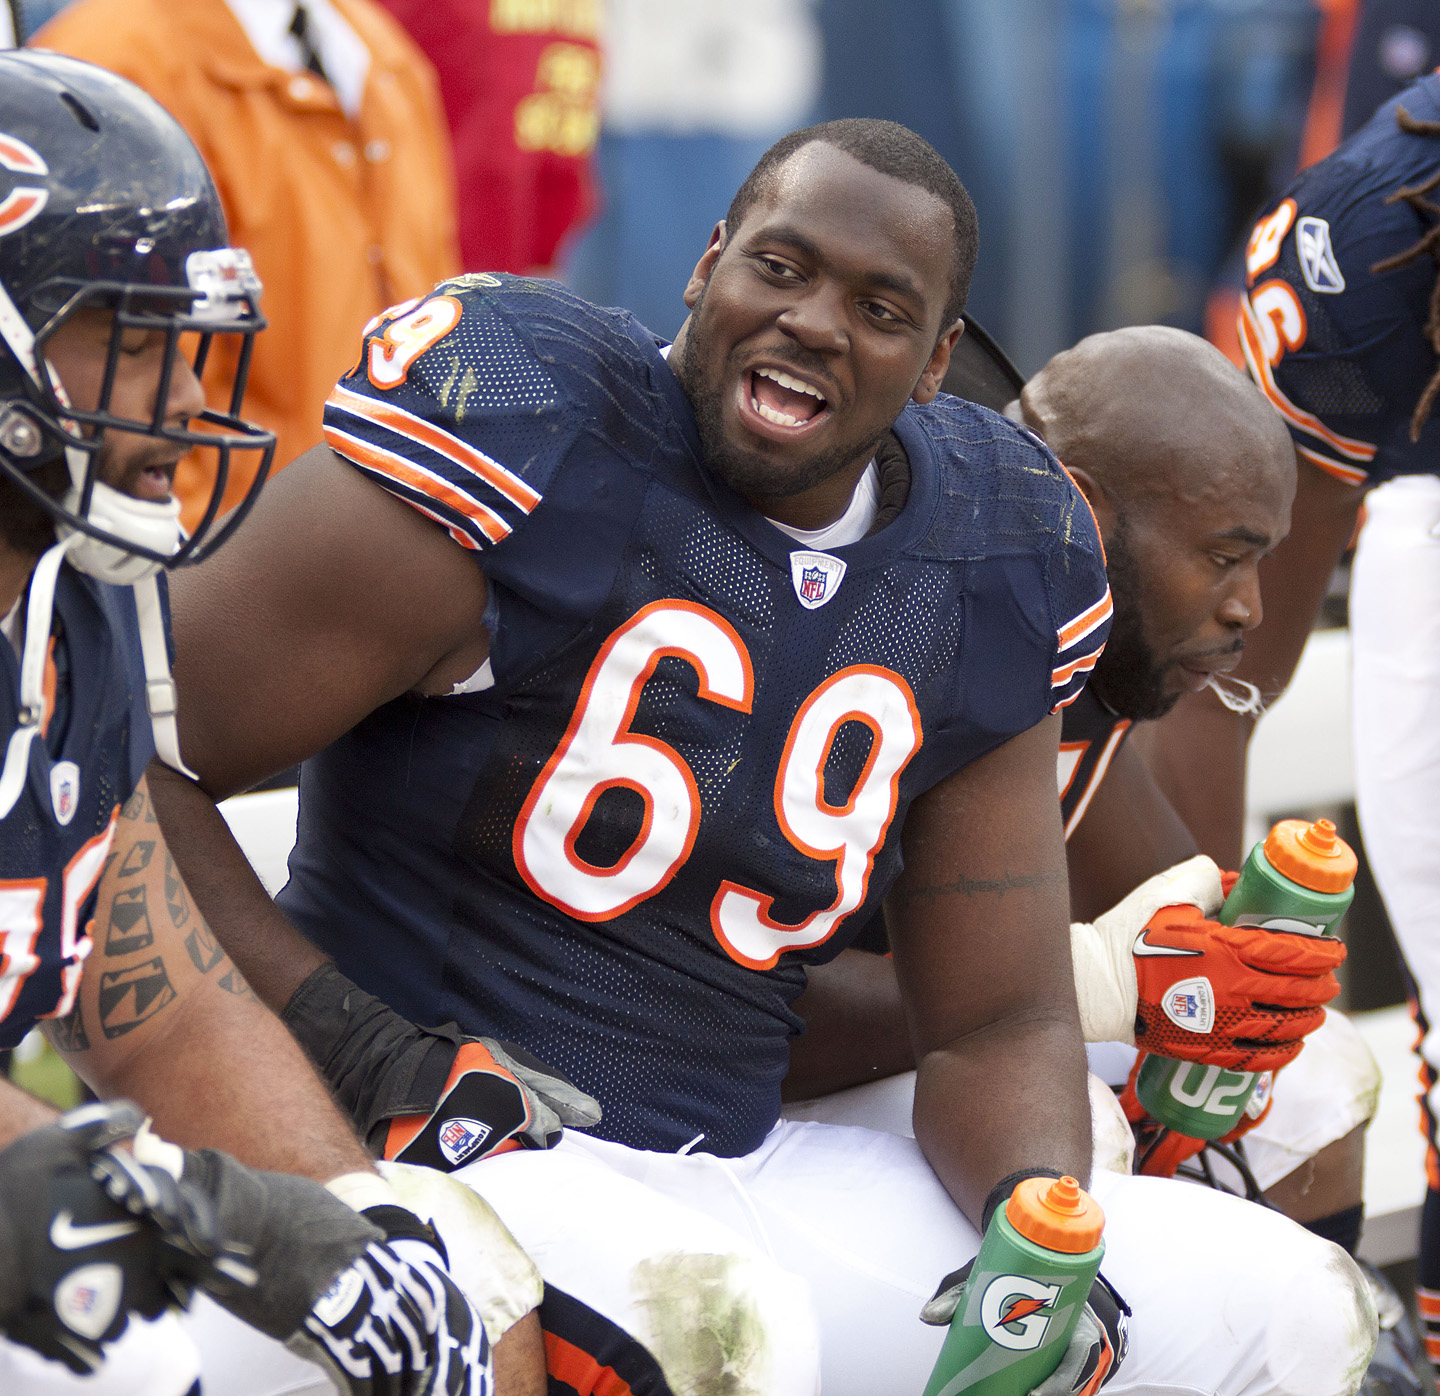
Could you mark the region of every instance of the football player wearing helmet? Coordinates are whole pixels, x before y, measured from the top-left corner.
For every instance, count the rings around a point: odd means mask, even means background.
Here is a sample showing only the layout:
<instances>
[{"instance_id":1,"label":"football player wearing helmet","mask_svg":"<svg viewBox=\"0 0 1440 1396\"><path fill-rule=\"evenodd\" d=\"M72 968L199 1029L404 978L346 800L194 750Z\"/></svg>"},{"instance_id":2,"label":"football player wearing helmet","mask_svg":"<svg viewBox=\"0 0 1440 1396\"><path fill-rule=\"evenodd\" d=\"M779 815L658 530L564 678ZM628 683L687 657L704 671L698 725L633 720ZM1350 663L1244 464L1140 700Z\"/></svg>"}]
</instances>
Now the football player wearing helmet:
<instances>
[{"instance_id":1,"label":"football player wearing helmet","mask_svg":"<svg viewBox=\"0 0 1440 1396\"><path fill-rule=\"evenodd\" d=\"M215 189L193 145L161 107L122 79L55 54L0 53L0 691L5 733L0 799L0 1047L12 1047L38 1025L97 1093L140 1103L88 1107L64 1117L6 1083L0 1084L0 1369L0 1389L181 1393L195 1381L195 1352L165 1315L203 1288L235 1315L204 1363L232 1371L251 1349L295 1370L319 1361L346 1392L480 1396L491 1388L486 1326L449 1273L443 1242L378 1174L285 1028L255 998L193 908L150 803L143 771L157 746L178 763L162 570L209 556L243 517L216 518L231 455L256 450L262 478L274 440L239 416L261 293L243 252L229 247ZM176 463L187 449L218 453L217 489L198 531L185 537L169 487ZM208 354L232 354L237 376L229 412L208 412L196 375Z\"/></svg>"},{"instance_id":2,"label":"football player wearing helmet","mask_svg":"<svg viewBox=\"0 0 1440 1396\"><path fill-rule=\"evenodd\" d=\"M993 412L939 394L975 257L974 211L952 171L914 134L884 121L841 121L791 134L764 156L714 233L684 294L691 316L669 349L632 319L539 281L477 274L380 318L327 407L327 442L285 472L232 545L174 586L184 748L202 783L153 773L193 889L253 982L363 1105L378 1094L343 1039L373 1029L377 1001L398 1017L522 1045L598 1099L605 1112L591 1131L459 1165L456 1174L492 1203L547 1276L645 1340L677 1389L803 1393L921 1389L944 1335L917 1317L941 1279L974 1254L987 1215L1026 1174L1090 1171L1090 1132L1055 775L1060 717L1100 655L1111 609L1097 529L1083 498L1038 437ZM1351 1393L1374 1339L1374 1316L1350 1259L1284 1218L1203 1188L1095 1173L1108 1221L1107 1280L1092 1296L1064 1386L1231 1392ZM776 1121L806 968L835 956L884 900L919 1063L915 1139ZM289 889L272 905L227 833L212 800L303 757L302 807ZM1118 1292L1136 1308L1129 1358Z\"/></svg>"}]
</instances>

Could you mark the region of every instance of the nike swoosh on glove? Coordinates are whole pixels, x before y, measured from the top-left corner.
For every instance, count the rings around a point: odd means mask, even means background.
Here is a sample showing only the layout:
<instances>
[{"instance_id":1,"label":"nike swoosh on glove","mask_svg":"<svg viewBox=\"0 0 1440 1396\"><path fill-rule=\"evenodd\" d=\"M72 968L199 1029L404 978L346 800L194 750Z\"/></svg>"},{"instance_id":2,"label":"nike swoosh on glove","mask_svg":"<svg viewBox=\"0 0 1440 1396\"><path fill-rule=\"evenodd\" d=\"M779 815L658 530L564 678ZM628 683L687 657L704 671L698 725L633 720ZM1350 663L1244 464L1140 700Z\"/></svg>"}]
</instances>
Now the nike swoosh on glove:
<instances>
[{"instance_id":1,"label":"nike swoosh on glove","mask_svg":"<svg viewBox=\"0 0 1440 1396\"><path fill-rule=\"evenodd\" d=\"M1103 1276L1096 1276L1085 1306L1055 1371L1026 1396L1093 1396L1115 1376L1128 1351L1129 1306ZM953 1317L974 1264L974 1259L942 1280L934 1297L922 1308L920 1318L929 1325L947 1325Z\"/></svg>"},{"instance_id":2,"label":"nike swoosh on glove","mask_svg":"<svg viewBox=\"0 0 1440 1396\"><path fill-rule=\"evenodd\" d=\"M1334 971L1345 958L1346 947L1336 939L1211 922L1195 906L1168 906L1153 915L1134 945L1137 993L1134 1045L1161 1056L1253 1072L1279 1069L1299 1055L1305 1037L1324 1022L1323 1006L1340 992Z\"/></svg>"},{"instance_id":3,"label":"nike swoosh on glove","mask_svg":"<svg viewBox=\"0 0 1440 1396\"><path fill-rule=\"evenodd\" d=\"M127 1100L86 1105L24 1135L0 1153L0 1332L84 1376L103 1367L103 1347L123 1335L132 1314L148 1319L188 1305L196 1284L228 1293L254 1285L257 1278L241 1247L223 1241L207 1199L196 1189L113 1148L142 1129L144 1113Z\"/></svg>"},{"instance_id":4,"label":"nike swoosh on glove","mask_svg":"<svg viewBox=\"0 0 1440 1396\"><path fill-rule=\"evenodd\" d=\"M463 1039L434 1108L429 1113L395 1117L383 1123L382 1158L449 1171L494 1154L518 1148L549 1149L557 1143L565 1127L589 1128L600 1120L600 1105L560 1073L517 1045L489 1038Z\"/></svg>"}]
</instances>

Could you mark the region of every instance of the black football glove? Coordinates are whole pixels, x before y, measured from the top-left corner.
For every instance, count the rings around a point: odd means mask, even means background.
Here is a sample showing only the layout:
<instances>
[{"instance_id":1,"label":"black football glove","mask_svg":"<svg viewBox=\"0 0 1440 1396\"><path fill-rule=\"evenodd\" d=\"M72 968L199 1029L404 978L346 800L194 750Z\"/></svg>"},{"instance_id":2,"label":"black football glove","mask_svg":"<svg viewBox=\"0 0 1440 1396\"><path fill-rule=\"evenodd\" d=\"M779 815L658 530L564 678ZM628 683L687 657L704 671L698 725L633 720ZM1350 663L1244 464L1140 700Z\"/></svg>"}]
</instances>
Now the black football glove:
<instances>
[{"instance_id":1,"label":"black football glove","mask_svg":"<svg viewBox=\"0 0 1440 1396\"><path fill-rule=\"evenodd\" d=\"M601 1106L562 1075L514 1044L463 1036L453 1023L435 1029L417 1028L328 964L315 971L294 994L281 1015L353 1118L374 1155L448 1171L511 1148L553 1148L566 1127L587 1128L600 1120Z\"/></svg>"},{"instance_id":2,"label":"black football glove","mask_svg":"<svg viewBox=\"0 0 1440 1396\"><path fill-rule=\"evenodd\" d=\"M365 1215L386 1231L385 1241L371 1243L333 1282L306 1317L303 1333L290 1338L289 1348L325 1366L343 1390L354 1396L490 1396L493 1385L490 1348L483 1322L448 1273L443 1247L431 1229L403 1208L384 1206L367 1209Z\"/></svg>"},{"instance_id":3,"label":"black football glove","mask_svg":"<svg viewBox=\"0 0 1440 1396\"><path fill-rule=\"evenodd\" d=\"M492 1386L489 1345L482 1320L447 1272L443 1246L432 1229L407 1209L389 1204L358 1213L316 1181L252 1169L221 1153L206 1150L185 1153L182 1178L207 1196L225 1233L238 1236L249 1246L260 1283L248 1293L214 1294L217 1301L245 1322L327 1368L345 1396L489 1396Z\"/></svg>"},{"instance_id":4,"label":"black football glove","mask_svg":"<svg viewBox=\"0 0 1440 1396\"><path fill-rule=\"evenodd\" d=\"M132 1313L151 1320L171 1308L186 1307L197 1284L224 1294L254 1285L256 1277L241 1247L222 1242L206 1198L160 1169L145 1166L110 1146L134 1136L144 1122L143 1112L124 1101L84 1106L61 1117L60 1121L25 1134L0 1153L0 1328L12 1339L84 1376L103 1365L102 1346L122 1336Z\"/></svg>"},{"instance_id":5,"label":"black football glove","mask_svg":"<svg viewBox=\"0 0 1440 1396\"><path fill-rule=\"evenodd\" d=\"M1097 1276L1084 1309L1055 1372L1030 1392L1028 1396L1092 1396L1111 1380L1124 1360L1128 1347L1128 1322L1131 1311L1121 1296L1102 1276ZM932 1325L947 1325L953 1317L974 1264L974 1259L942 1280L934 1296L921 1310L921 1320Z\"/></svg>"}]
</instances>

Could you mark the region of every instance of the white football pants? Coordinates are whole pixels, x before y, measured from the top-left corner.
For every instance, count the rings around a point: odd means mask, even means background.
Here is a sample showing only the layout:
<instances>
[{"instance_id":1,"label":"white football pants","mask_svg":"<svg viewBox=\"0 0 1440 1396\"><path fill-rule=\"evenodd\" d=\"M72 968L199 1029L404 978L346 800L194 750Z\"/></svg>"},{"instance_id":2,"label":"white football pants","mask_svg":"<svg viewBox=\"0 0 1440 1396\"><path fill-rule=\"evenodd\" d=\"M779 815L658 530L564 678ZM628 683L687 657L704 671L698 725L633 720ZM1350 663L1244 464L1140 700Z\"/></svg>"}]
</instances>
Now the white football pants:
<instances>
[{"instance_id":1,"label":"white football pants","mask_svg":"<svg viewBox=\"0 0 1440 1396\"><path fill-rule=\"evenodd\" d=\"M1353 681L1353 731L1358 813L1368 857L1405 960L1418 989L1420 1013L1427 1028L1420 1050L1431 1073L1440 1072L1440 479L1428 475L1399 478L1370 492L1353 568L1350 599ZM1426 1104L1432 1121L1440 1109L1440 1087L1431 1085ZM1435 1165L1433 1124L1430 1128L1432 1184Z\"/></svg>"},{"instance_id":2,"label":"white football pants","mask_svg":"<svg viewBox=\"0 0 1440 1396\"><path fill-rule=\"evenodd\" d=\"M943 1277L975 1255L980 1238L942 1188L912 1139L865 1129L783 1120L754 1153L739 1159L642 1152L568 1131L554 1151L504 1154L458 1171L494 1208L546 1277L646 1342L679 1396L741 1391L760 1396L902 1396L923 1390L945 1332L921 1323L917 1314ZM1133 1308L1130 1356L1106 1389L1108 1396L1346 1396L1362 1381L1375 1337L1375 1315L1362 1277L1344 1252L1275 1213L1208 1189L1164 1180L1097 1172L1091 1188L1107 1215L1105 1273Z\"/></svg>"}]
</instances>

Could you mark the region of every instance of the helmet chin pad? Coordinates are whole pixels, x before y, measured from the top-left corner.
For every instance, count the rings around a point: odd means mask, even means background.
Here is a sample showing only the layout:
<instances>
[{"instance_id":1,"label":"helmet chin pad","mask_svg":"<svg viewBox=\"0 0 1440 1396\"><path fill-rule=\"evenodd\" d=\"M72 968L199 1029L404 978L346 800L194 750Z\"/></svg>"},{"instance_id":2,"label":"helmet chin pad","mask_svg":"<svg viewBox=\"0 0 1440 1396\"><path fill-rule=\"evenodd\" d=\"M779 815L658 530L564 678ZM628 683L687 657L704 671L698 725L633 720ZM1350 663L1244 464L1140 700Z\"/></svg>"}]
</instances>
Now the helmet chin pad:
<instances>
[{"instance_id":1,"label":"helmet chin pad","mask_svg":"<svg viewBox=\"0 0 1440 1396\"><path fill-rule=\"evenodd\" d=\"M137 499L98 481L92 485L90 504L84 520L118 541L140 548L152 555L171 556L180 548L185 536L180 523L180 501L173 496L164 503ZM163 564L148 556L86 534L68 548L67 559L73 567L105 583L120 585L131 584L158 571ZM73 487L64 503L67 511L79 514L81 490ZM61 519L56 522L56 535L60 541L79 531Z\"/></svg>"}]
</instances>

